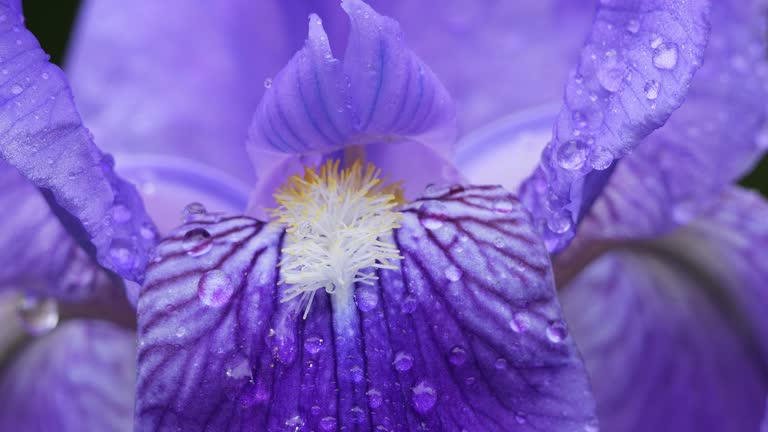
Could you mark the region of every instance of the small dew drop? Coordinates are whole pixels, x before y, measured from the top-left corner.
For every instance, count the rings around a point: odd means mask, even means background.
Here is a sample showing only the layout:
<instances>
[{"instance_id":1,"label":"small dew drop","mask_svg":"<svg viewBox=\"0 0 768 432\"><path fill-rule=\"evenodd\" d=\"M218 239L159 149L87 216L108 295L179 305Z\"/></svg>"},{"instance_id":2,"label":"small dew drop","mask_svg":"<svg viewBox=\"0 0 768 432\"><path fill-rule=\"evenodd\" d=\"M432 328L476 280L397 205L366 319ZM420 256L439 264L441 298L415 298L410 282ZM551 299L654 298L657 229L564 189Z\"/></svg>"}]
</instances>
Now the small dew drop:
<instances>
[{"instance_id":1,"label":"small dew drop","mask_svg":"<svg viewBox=\"0 0 768 432\"><path fill-rule=\"evenodd\" d=\"M326 432L331 431L336 429L337 421L335 417L331 416L327 416L327 417L322 418L319 423L321 430Z\"/></svg>"},{"instance_id":2,"label":"small dew drop","mask_svg":"<svg viewBox=\"0 0 768 432\"><path fill-rule=\"evenodd\" d=\"M180 326L177 330L175 334L178 338L181 338L185 336L187 332L186 328L184 326Z\"/></svg>"},{"instance_id":3,"label":"small dew drop","mask_svg":"<svg viewBox=\"0 0 768 432\"><path fill-rule=\"evenodd\" d=\"M565 325L562 321L556 321L549 324L545 330L547 338L554 343L559 343L563 341L567 336L567 329Z\"/></svg>"},{"instance_id":4,"label":"small dew drop","mask_svg":"<svg viewBox=\"0 0 768 432\"><path fill-rule=\"evenodd\" d=\"M228 303L234 292L234 287L231 279L229 275L223 271L215 269L204 273L198 283L198 296L200 300L204 305L212 307L220 307Z\"/></svg>"},{"instance_id":5,"label":"small dew drop","mask_svg":"<svg viewBox=\"0 0 768 432\"><path fill-rule=\"evenodd\" d=\"M626 28L628 32L634 34L638 32L640 28L640 24L639 20L634 19L630 19L627 24Z\"/></svg>"},{"instance_id":6,"label":"small dew drop","mask_svg":"<svg viewBox=\"0 0 768 432\"><path fill-rule=\"evenodd\" d=\"M393 365L397 371L401 372L405 372L411 369L413 365L413 360L414 360L412 356L406 352L402 351L396 353L394 358Z\"/></svg>"},{"instance_id":7,"label":"small dew drop","mask_svg":"<svg viewBox=\"0 0 768 432\"><path fill-rule=\"evenodd\" d=\"M530 318L527 313L523 312L518 312L513 315L512 321L510 319L509 326L514 332L519 333L526 331L530 327L531 323Z\"/></svg>"},{"instance_id":8,"label":"small dew drop","mask_svg":"<svg viewBox=\"0 0 768 432\"><path fill-rule=\"evenodd\" d=\"M120 269L125 270L130 270L133 266L135 257L129 248L122 245L122 242L121 242L110 247L109 251L111 260L114 266Z\"/></svg>"},{"instance_id":9,"label":"small dew drop","mask_svg":"<svg viewBox=\"0 0 768 432\"><path fill-rule=\"evenodd\" d=\"M606 148L602 146L597 146L592 148L590 152L588 157L588 161L591 167L596 170L603 170L609 168L613 160L613 156L611 152Z\"/></svg>"},{"instance_id":10,"label":"small dew drop","mask_svg":"<svg viewBox=\"0 0 768 432\"><path fill-rule=\"evenodd\" d=\"M273 82L271 78L266 78L263 84L266 89L268 89L272 87Z\"/></svg>"},{"instance_id":11,"label":"small dew drop","mask_svg":"<svg viewBox=\"0 0 768 432\"><path fill-rule=\"evenodd\" d=\"M495 238L494 237L493 243L495 247L501 249L505 247L506 247L506 242L503 237L499 236Z\"/></svg>"},{"instance_id":12,"label":"small dew drop","mask_svg":"<svg viewBox=\"0 0 768 432\"><path fill-rule=\"evenodd\" d=\"M412 399L413 405L416 411L422 414L426 413L433 409L437 399L437 393L433 386L425 380L421 380L416 386L412 388L413 395Z\"/></svg>"},{"instance_id":13,"label":"small dew drop","mask_svg":"<svg viewBox=\"0 0 768 432\"><path fill-rule=\"evenodd\" d=\"M12 94L17 95L21 94L22 93L24 89L23 88L20 84L13 84L10 90Z\"/></svg>"},{"instance_id":14,"label":"small dew drop","mask_svg":"<svg viewBox=\"0 0 768 432\"><path fill-rule=\"evenodd\" d=\"M30 296L24 296L19 301L17 308L17 313L23 327L27 333L33 336L39 336L47 333L54 329L59 323L59 313L57 301L49 298L43 299Z\"/></svg>"},{"instance_id":15,"label":"small dew drop","mask_svg":"<svg viewBox=\"0 0 768 432\"><path fill-rule=\"evenodd\" d=\"M183 210L182 215L184 222L188 222L193 221L206 214L207 210L203 204L196 202L194 202L187 205Z\"/></svg>"},{"instance_id":16,"label":"small dew drop","mask_svg":"<svg viewBox=\"0 0 768 432\"><path fill-rule=\"evenodd\" d=\"M420 216L422 226L429 230L435 230L439 229L443 226L443 222L442 218L444 217L446 210L446 206L440 202L432 201L428 201L421 206L420 211L421 215Z\"/></svg>"},{"instance_id":17,"label":"small dew drop","mask_svg":"<svg viewBox=\"0 0 768 432\"><path fill-rule=\"evenodd\" d=\"M517 413L514 418L517 423L523 425L521 424L525 424L527 421L525 417L522 413Z\"/></svg>"},{"instance_id":18,"label":"small dew drop","mask_svg":"<svg viewBox=\"0 0 768 432\"><path fill-rule=\"evenodd\" d=\"M673 69L677 65L678 57L678 49L676 45L672 43L663 43L656 48L653 57L653 63L656 68L666 70Z\"/></svg>"},{"instance_id":19,"label":"small dew drop","mask_svg":"<svg viewBox=\"0 0 768 432\"><path fill-rule=\"evenodd\" d=\"M41 74L41 78L45 80L48 80L50 76L48 72L44 72Z\"/></svg>"},{"instance_id":20,"label":"small dew drop","mask_svg":"<svg viewBox=\"0 0 768 432\"><path fill-rule=\"evenodd\" d=\"M353 382L358 383L362 382L364 378L364 372L362 368L358 366L355 366L350 369L350 375L352 379Z\"/></svg>"},{"instance_id":21,"label":"small dew drop","mask_svg":"<svg viewBox=\"0 0 768 432\"><path fill-rule=\"evenodd\" d=\"M567 232L571 227L571 221L570 212L566 210L562 210L562 211L552 214L547 221L547 226L551 231L555 233L560 234Z\"/></svg>"},{"instance_id":22,"label":"small dew drop","mask_svg":"<svg viewBox=\"0 0 768 432\"><path fill-rule=\"evenodd\" d=\"M651 48L655 49L659 47L663 42L663 40L660 36L656 35L652 35L653 38L652 39L650 45Z\"/></svg>"},{"instance_id":23,"label":"small dew drop","mask_svg":"<svg viewBox=\"0 0 768 432\"><path fill-rule=\"evenodd\" d=\"M377 390L373 389L366 392L367 397L368 395L369 406L375 409L382 405L383 401L382 393Z\"/></svg>"},{"instance_id":24,"label":"small dew drop","mask_svg":"<svg viewBox=\"0 0 768 432\"><path fill-rule=\"evenodd\" d=\"M499 358L495 361L494 366L495 368L499 370L503 370L506 369L508 364L506 359L502 358Z\"/></svg>"},{"instance_id":25,"label":"small dew drop","mask_svg":"<svg viewBox=\"0 0 768 432\"><path fill-rule=\"evenodd\" d=\"M401 309L404 313L409 314L413 313L416 309L418 305L418 301L413 295L409 295L402 301Z\"/></svg>"},{"instance_id":26,"label":"small dew drop","mask_svg":"<svg viewBox=\"0 0 768 432\"><path fill-rule=\"evenodd\" d=\"M350 409L350 415L353 422L354 423L360 423L364 420L365 416L365 412L362 408L358 406L355 406Z\"/></svg>"},{"instance_id":27,"label":"small dew drop","mask_svg":"<svg viewBox=\"0 0 768 432\"><path fill-rule=\"evenodd\" d=\"M459 366L466 362L468 356L466 350L459 346L454 346L450 351L448 357L450 363L454 365Z\"/></svg>"},{"instance_id":28,"label":"small dew drop","mask_svg":"<svg viewBox=\"0 0 768 432\"><path fill-rule=\"evenodd\" d=\"M364 312L368 312L374 309L378 304L379 300L379 296L376 290L373 286L364 285L359 288L355 291L355 302L358 308L359 309Z\"/></svg>"},{"instance_id":29,"label":"small dew drop","mask_svg":"<svg viewBox=\"0 0 768 432\"><path fill-rule=\"evenodd\" d=\"M317 354L323 349L324 345L324 340L320 336L314 335L316 336L311 336L305 340L304 345L305 350L312 355Z\"/></svg>"},{"instance_id":30,"label":"small dew drop","mask_svg":"<svg viewBox=\"0 0 768 432\"><path fill-rule=\"evenodd\" d=\"M196 228L187 232L184 236L182 243L182 248L191 256L200 256L209 252L212 248L212 239L210 234L207 230L200 228Z\"/></svg>"},{"instance_id":31,"label":"small dew drop","mask_svg":"<svg viewBox=\"0 0 768 432\"><path fill-rule=\"evenodd\" d=\"M452 282L456 282L460 280L461 279L463 275L463 271L457 267L453 265L450 265L445 271L444 273L447 279Z\"/></svg>"},{"instance_id":32,"label":"small dew drop","mask_svg":"<svg viewBox=\"0 0 768 432\"><path fill-rule=\"evenodd\" d=\"M587 153L588 149L586 144L582 141L578 140L570 140L560 145L557 151L557 159L558 163L562 168L570 170L579 170L583 165L587 158Z\"/></svg>"},{"instance_id":33,"label":"small dew drop","mask_svg":"<svg viewBox=\"0 0 768 432\"><path fill-rule=\"evenodd\" d=\"M113 206L111 212L113 220L118 223L124 223L128 221L133 217L129 209L125 206L121 204L116 204L118 205Z\"/></svg>"},{"instance_id":34,"label":"small dew drop","mask_svg":"<svg viewBox=\"0 0 768 432\"><path fill-rule=\"evenodd\" d=\"M304 421L302 417L298 415L292 417L287 420L286 419L285 425L291 428L293 428L294 432L298 432L303 427L305 422Z\"/></svg>"},{"instance_id":35,"label":"small dew drop","mask_svg":"<svg viewBox=\"0 0 768 432\"><path fill-rule=\"evenodd\" d=\"M660 86L659 82L655 80L650 80L645 83L644 88L645 95L648 100L655 100L659 96Z\"/></svg>"}]
</instances>

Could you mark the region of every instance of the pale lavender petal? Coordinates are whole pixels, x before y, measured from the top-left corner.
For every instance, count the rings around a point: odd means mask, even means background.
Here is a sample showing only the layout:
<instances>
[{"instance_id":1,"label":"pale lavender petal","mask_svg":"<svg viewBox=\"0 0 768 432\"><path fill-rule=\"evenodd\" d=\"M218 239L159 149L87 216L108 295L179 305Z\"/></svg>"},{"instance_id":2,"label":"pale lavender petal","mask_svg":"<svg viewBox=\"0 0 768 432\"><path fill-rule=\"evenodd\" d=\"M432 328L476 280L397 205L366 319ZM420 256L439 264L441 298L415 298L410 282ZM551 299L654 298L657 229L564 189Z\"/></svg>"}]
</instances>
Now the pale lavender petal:
<instances>
[{"instance_id":1,"label":"pale lavender petal","mask_svg":"<svg viewBox=\"0 0 768 432\"><path fill-rule=\"evenodd\" d=\"M768 403L766 403L766 414L763 421L761 429L761 432L768 432Z\"/></svg>"},{"instance_id":2,"label":"pale lavender petal","mask_svg":"<svg viewBox=\"0 0 768 432\"><path fill-rule=\"evenodd\" d=\"M34 340L13 360L0 378L0 392L3 396L3 402L0 406L0 430L27 432L69 431L76 432L130 432L132 428L133 387L135 379L135 335L112 324L96 321L72 321L61 326L51 334Z\"/></svg>"},{"instance_id":3,"label":"pale lavender petal","mask_svg":"<svg viewBox=\"0 0 768 432\"><path fill-rule=\"evenodd\" d=\"M601 2L590 35L582 51L580 62L566 85L563 108L556 121L553 138L543 152L541 164L531 180L521 190L526 204L536 216L540 229L553 250L562 249L573 236L577 222L581 219L610 176L613 161L626 155L646 136L665 122L673 111L683 102L691 78L701 64L708 33L707 15L710 7L706 0L683 2L669 0L627 1Z\"/></svg>"},{"instance_id":4,"label":"pale lavender petal","mask_svg":"<svg viewBox=\"0 0 768 432\"><path fill-rule=\"evenodd\" d=\"M61 222L51 211L42 194L12 167L0 160L0 208L7 209L3 214L2 221L3 228L0 232L0 284L0 291L11 289L37 296L52 297L68 301L78 301L99 298L106 300L122 298L121 284L108 275L71 237Z\"/></svg>"},{"instance_id":5,"label":"pale lavender petal","mask_svg":"<svg viewBox=\"0 0 768 432\"><path fill-rule=\"evenodd\" d=\"M83 248L96 257L102 265L129 279L140 280L154 241L139 234L142 229L150 231L154 229L143 208L140 198L134 189L115 174L113 169L114 161L95 146L76 109L65 77L60 69L50 63L32 34L23 28L22 17L7 3L0 3L0 34L0 73L0 149L0 155L33 184L41 190L55 213Z\"/></svg>"},{"instance_id":6,"label":"pale lavender petal","mask_svg":"<svg viewBox=\"0 0 768 432\"><path fill-rule=\"evenodd\" d=\"M562 287L562 301L575 338L586 361L598 402L598 414L604 430L634 431L719 432L758 430L765 408L765 396L768 392L768 320L765 311L768 306L768 250L767 203L757 195L733 189L725 194L714 212L662 239L637 243L624 243L599 258L571 282Z\"/></svg>"},{"instance_id":7,"label":"pale lavender petal","mask_svg":"<svg viewBox=\"0 0 768 432\"><path fill-rule=\"evenodd\" d=\"M704 64L692 82L685 104L673 114L667 124L644 141L637 151L625 159L617 168L601 197L597 200L583 227L590 237L617 238L647 237L660 235L688 221L697 214L716 204L718 193L746 172L768 146L766 133L760 134L765 118L768 96L768 63L766 59L766 24L768 20L764 1L714 1L712 8L712 33Z\"/></svg>"},{"instance_id":8,"label":"pale lavender petal","mask_svg":"<svg viewBox=\"0 0 768 432\"><path fill-rule=\"evenodd\" d=\"M520 431L596 430L587 379L557 305L547 253L529 224L529 217L516 199L497 187L456 188L431 190L430 195L405 207L403 226L393 236L405 259L398 270L382 270L375 286L358 285L353 296L339 299L319 292L305 321L292 303L280 303L277 266L283 230L245 217L198 220L183 226L159 246L158 262L149 269L148 280L139 303L139 353L137 431L167 429L232 431L253 430L329 431L342 429L375 430L509 430L510 424Z\"/></svg>"}]
</instances>

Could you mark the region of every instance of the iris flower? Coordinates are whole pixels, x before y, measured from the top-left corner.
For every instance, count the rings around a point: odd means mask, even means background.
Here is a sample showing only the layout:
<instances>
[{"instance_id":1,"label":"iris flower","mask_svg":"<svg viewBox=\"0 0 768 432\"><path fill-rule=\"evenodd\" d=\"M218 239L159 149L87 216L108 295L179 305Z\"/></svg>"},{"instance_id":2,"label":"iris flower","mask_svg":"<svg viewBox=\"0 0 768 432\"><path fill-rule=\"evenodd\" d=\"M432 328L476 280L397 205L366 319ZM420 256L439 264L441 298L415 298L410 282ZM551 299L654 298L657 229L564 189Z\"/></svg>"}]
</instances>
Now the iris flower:
<instances>
[{"instance_id":1,"label":"iris flower","mask_svg":"<svg viewBox=\"0 0 768 432\"><path fill-rule=\"evenodd\" d=\"M374 9L360 0L336 2L88 2L80 20L67 75L51 63L24 26L19 1L0 0L0 145L3 213L1 282L3 315L0 429L26 431L264 431L738 431L763 430L768 384L768 251L768 205L761 197L732 185L766 149L766 11L764 1L635 0L504 2L383 2Z\"/></svg>"}]
</instances>

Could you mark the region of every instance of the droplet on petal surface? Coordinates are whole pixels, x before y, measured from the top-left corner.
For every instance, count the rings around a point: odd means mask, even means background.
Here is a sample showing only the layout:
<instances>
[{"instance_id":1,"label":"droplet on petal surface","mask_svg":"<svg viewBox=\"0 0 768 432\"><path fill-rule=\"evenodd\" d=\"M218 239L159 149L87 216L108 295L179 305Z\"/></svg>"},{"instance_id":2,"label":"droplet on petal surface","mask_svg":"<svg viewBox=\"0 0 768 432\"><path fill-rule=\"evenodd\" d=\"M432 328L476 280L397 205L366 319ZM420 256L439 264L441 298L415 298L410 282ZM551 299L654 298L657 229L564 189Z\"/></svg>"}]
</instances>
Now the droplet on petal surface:
<instances>
[{"instance_id":1,"label":"droplet on petal surface","mask_svg":"<svg viewBox=\"0 0 768 432\"><path fill-rule=\"evenodd\" d=\"M570 140L561 144L557 152L557 160L559 165L563 168L570 170L576 170L581 168L586 160L587 156L587 146L583 141L577 140Z\"/></svg>"},{"instance_id":2,"label":"droplet on petal surface","mask_svg":"<svg viewBox=\"0 0 768 432\"><path fill-rule=\"evenodd\" d=\"M23 88L20 84L13 84L10 89L12 94L17 95L21 94L22 93L24 89Z\"/></svg>"},{"instance_id":3,"label":"droplet on petal surface","mask_svg":"<svg viewBox=\"0 0 768 432\"><path fill-rule=\"evenodd\" d=\"M645 83L644 88L645 95L648 100L655 100L659 95L660 88L660 84L655 80L650 80Z\"/></svg>"},{"instance_id":4,"label":"droplet on petal surface","mask_svg":"<svg viewBox=\"0 0 768 432\"><path fill-rule=\"evenodd\" d=\"M375 288L372 286L364 285L366 286L362 286L355 291L355 300L356 304L360 310L364 312L368 312L374 309L377 305L379 301L379 296Z\"/></svg>"},{"instance_id":5,"label":"droplet on petal surface","mask_svg":"<svg viewBox=\"0 0 768 432\"><path fill-rule=\"evenodd\" d=\"M545 330L547 338L554 343L559 343L563 341L567 336L567 329L565 325L562 321L556 321L549 324Z\"/></svg>"},{"instance_id":6,"label":"droplet on petal surface","mask_svg":"<svg viewBox=\"0 0 768 432\"><path fill-rule=\"evenodd\" d=\"M422 414L426 413L433 409L437 399L437 391L426 381L422 379L416 386L412 388L413 395L412 399L413 405L416 411Z\"/></svg>"},{"instance_id":7,"label":"droplet on petal surface","mask_svg":"<svg viewBox=\"0 0 768 432\"><path fill-rule=\"evenodd\" d=\"M466 350L459 346L455 346L450 350L448 357L450 362L454 365L459 366L465 363L467 359L467 354Z\"/></svg>"},{"instance_id":8,"label":"droplet on petal surface","mask_svg":"<svg viewBox=\"0 0 768 432\"><path fill-rule=\"evenodd\" d=\"M206 230L201 228L196 228L185 233L182 243L182 248L191 256L200 256L205 254L211 250L212 246L212 241L210 233Z\"/></svg>"},{"instance_id":9,"label":"droplet on petal surface","mask_svg":"<svg viewBox=\"0 0 768 432\"><path fill-rule=\"evenodd\" d=\"M454 282L458 281L462 278L463 274L463 271L457 267L453 265L450 265L445 271L445 275L448 280L452 282Z\"/></svg>"},{"instance_id":10,"label":"droplet on petal surface","mask_svg":"<svg viewBox=\"0 0 768 432\"><path fill-rule=\"evenodd\" d=\"M207 212L207 210L203 204L196 202L194 202L187 205L183 210L182 215L185 222L193 221L201 216L205 215Z\"/></svg>"},{"instance_id":11,"label":"droplet on petal surface","mask_svg":"<svg viewBox=\"0 0 768 432\"><path fill-rule=\"evenodd\" d=\"M309 353L314 355L319 353L323 348L324 340L319 336L311 336L305 340L304 345L305 350Z\"/></svg>"},{"instance_id":12,"label":"droplet on petal surface","mask_svg":"<svg viewBox=\"0 0 768 432\"><path fill-rule=\"evenodd\" d=\"M319 423L321 430L326 432L331 431L336 429L337 421L335 417L331 416L327 416L327 417L322 418Z\"/></svg>"},{"instance_id":13,"label":"droplet on petal surface","mask_svg":"<svg viewBox=\"0 0 768 432\"><path fill-rule=\"evenodd\" d=\"M198 296L201 302L207 306L214 307L219 307L225 305L230 299L235 290L230 276L220 270L214 269L203 274L198 283Z\"/></svg>"},{"instance_id":14,"label":"droplet on petal surface","mask_svg":"<svg viewBox=\"0 0 768 432\"><path fill-rule=\"evenodd\" d=\"M678 57L678 49L676 45L672 43L663 43L655 49L653 57L653 63L656 68L666 70L673 69L677 65Z\"/></svg>"},{"instance_id":15,"label":"droplet on petal surface","mask_svg":"<svg viewBox=\"0 0 768 432\"><path fill-rule=\"evenodd\" d=\"M30 296L25 296L19 300L17 308L17 313L23 327L28 334L35 336L43 335L51 331L58 325L59 319L59 313L57 301L49 298L43 299Z\"/></svg>"},{"instance_id":16,"label":"droplet on petal surface","mask_svg":"<svg viewBox=\"0 0 768 432\"><path fill-rule=\"evenodd\" d=\"M589 154L588 161L591 167L596 170L603 170L608 168L611 164L613 160L613 156L611 152L604 147L600 146L596 146L595 148L592 148Z\"/></svg>"},{"instance_id":17,"label":"droplet on petal surface","mask_svg":"<svg viewBox=\"0 0 768 432\"><path fill-rule=\"evenodd\" d=\"M411 369L413 365L414 360L412 356L406 352L400 351L395 356L393 362L394 368L400 372L405 372Z\"/></svg>"}]
</instances>

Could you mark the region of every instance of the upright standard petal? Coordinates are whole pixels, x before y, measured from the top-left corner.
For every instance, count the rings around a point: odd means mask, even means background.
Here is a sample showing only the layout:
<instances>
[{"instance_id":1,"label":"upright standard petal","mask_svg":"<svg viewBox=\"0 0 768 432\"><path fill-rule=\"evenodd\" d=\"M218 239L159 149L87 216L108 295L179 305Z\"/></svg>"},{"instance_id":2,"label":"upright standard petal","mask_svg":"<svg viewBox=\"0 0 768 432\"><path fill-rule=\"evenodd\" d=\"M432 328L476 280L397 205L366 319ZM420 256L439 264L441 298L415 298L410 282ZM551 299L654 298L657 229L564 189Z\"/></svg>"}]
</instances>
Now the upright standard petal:
<instances>
[{"instance_id":1,"label":"upright standard petal","mask_svg":"<svg viewBox=\"0 0 768 432\"><path fill-rule=\"evenodd\" d=\"M135 370L135 346L134 335L111 324L97 321L73 321L65 324L49 335L35 340L13 360L0 378L0 392L3 396L3 402L0 406L0 429L5 431L46 432L53 430L67 432L131 432L132 426L133 387Z\"/></svg>"},{"instance_id":2,"label":"upright standard petal","mask_svg":"<svg viewBox=\"0 0 768 432\"><path fill-rule=\"evenodd\" d=\"M139 302L139 354L137 431L151 431L177 427L186 430L342 430L509 430L512 424L517 430L596 430L590 393L583 367L561 316L554 291L548 257L517 200L498 188L486 187L440 189L404 208L402 224L391 239L404 257L396 269L372 269L378 278L369 285L359 283L347 295L318 293L305 321L293 302L280 302L278 264L285 231L245 217L198 220L183 226L159 246L157 263L150 267L146 286Z\"/></svg>"},{"instance_id":3,"label":"upright standard petal","mask_svg":"<svg viewBox=\"0 0 768 432\"><path fill-rule=\"evenodd\" d=\"M626 243L600 257L562 289L562 299L568 320L589 369L597 400L600 425L607 430L635 431L720 432L757 430L765 410L765 396L768 391L768 319L765 314L768 303L768 251L767 203L755 194L734 190L725 194L715 211L665 238L639 243Z\"/></svg>"},{"instance_id":4,"label":"upright standard petal","mask_svg":"<svg viewBox=\"0 0 768 432\"><path fill-rule=\"evenodd\" d=\"M129 279L141 280L149 251L154 246L153 226L145 213L140 199L134 188L119 178L113 171L114 161L95 146L74 105L66 80L61 70L47 61L47 57L31 33L24 29L21 16L8 2L0 3L0 34L0 71L3 77L0 86L0 155L43 192L52 209L83 248L97 258L102 265Z\"/></svg>"},{"instance_id":5,"label":"upright standard petal","mask_svg":"<svg viewBox=\"0 0 768 432\"><path fill-rule=\"evenodd\" d=\"M524 201L537 218L537 224L552 250L562 249L573 237L576 226L610 177L614 160L627 155L643 138L662 125L684 100L689 83L701 64L708 33L707 16L710 8L707 1L646 0L601 2L591 33L582 51L580 63L566 85L563 107L555 124L553 138L543 152L540 166L521 190Z\"/></svg>"},{"instance_id":6,"label":"upright standard petal","mask_svg":"<svg viewBox=\"0 0 768 432\"><path fill-rule=\"evenodd\" d=\"M712 6L712 31L705 62L693 81L684 105L672 115L667 124L645 140L636 152L624 159L618 166L583 227L591 238L623 239L661 235L690 220L697 214L716 204L718 195L745 172L768 147L767 136L760 134L765 122L768 96L768 63L766 59L766 25L768 17L764 0L746 1L715 1Z\"/></svg>"}]
</instances>

